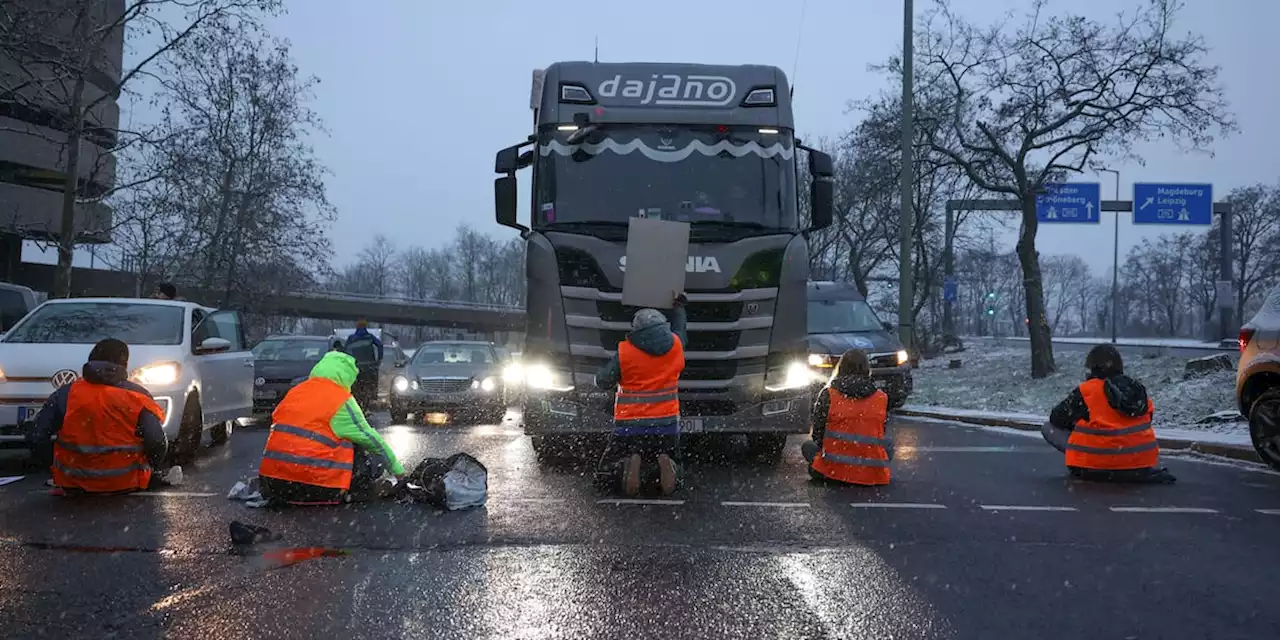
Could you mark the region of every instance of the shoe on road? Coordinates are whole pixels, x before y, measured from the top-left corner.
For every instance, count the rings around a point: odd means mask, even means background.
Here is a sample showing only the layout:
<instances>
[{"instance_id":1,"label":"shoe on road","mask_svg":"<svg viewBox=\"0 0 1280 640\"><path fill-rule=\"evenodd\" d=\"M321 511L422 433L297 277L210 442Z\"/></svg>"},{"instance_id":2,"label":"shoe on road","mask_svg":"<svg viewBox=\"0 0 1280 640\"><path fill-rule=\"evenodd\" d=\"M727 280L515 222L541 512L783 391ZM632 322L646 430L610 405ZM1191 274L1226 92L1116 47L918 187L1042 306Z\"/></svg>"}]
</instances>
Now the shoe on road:
<instances>
[{"instance_id":1,"label":"shoe on road","mask_svg":"<svg viewBox=\"0 0 1280 640\"><path fill-rule=\"evenodd\" d=\"M676 490L677 480L675 466L673 461L668 454L660 454L657 459L659 474L660 487L663 495L670 495Z\"/></svg>"},{"instance_id":2,"label":"shoe on road","mask_svg":"<svg viewBox=\"0 0 1280 640\"><path fill-rule=\"evenodd\" d=\"M633 497L638 495L640 489L642 460L640 454L633 454L625 460L623 472L623 493L629 497Z\"/></svg>"}]
</instances>

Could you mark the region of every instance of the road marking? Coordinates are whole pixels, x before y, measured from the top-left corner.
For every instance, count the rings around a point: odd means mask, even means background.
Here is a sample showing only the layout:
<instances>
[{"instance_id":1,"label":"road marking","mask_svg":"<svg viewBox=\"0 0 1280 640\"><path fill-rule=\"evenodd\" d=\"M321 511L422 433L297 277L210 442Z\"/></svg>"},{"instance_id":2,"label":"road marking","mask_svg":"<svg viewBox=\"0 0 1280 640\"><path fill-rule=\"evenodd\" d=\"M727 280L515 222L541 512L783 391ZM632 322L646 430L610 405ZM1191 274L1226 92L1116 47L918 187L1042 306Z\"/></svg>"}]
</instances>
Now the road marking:
<instances>
[{"instance_id":1,"label":"road marking","mask_svg":"<svg viewBox=\"0 0 1280 640\"><path fill-rule=\"evenodd\" d=\"M503 498L499 497L497 502L514 502L523 503L546 504L561 504L566 502L566 500L562 498Z\"/></svg>"},{"instance_id":2,"label":"road marking","mask_svg":"<svg viewBox=\"0 0 1280 640\"><path fill-rule=\"evenodd\" d=\"M810 503L798 502L764 502L742 501L722 501L720 505L725 506L748 507L766 507L789 508L806 508L810 507Z\"/></svg>"},{"instance_id":3,"label":"road marking","mask_svg":"<svg viewBox=\"0 0 1280 640\"><path fill-rule=\"evenodd\" d=\"M945 505L930 503L894 503L856 502L851 504L852 507L865 508L889 508L912 509L947 509Z\"/></svg>"},{"instance_id":4,"label":"road marking","mask_svg":"<svg viewBox=\"0 0 1280 640\"><path fill-rule=\"evenodd\" d=\"M1112 506L1109 510L1113 512L1136 513L1186 513L1209 514L1218 513L1216 509L1185 507L1120 507Z\"/></svg>"},{"instance_id":5,"label":"road marking","mask_svg":"<svg viewBox=\"0 0 1280 640\"><path fill-rule=\"evenodd\" d=\"M685 504L685 500L638 499L602 499L597 501L597 504L630 505L654 505L677 506Z\"/></svg>"},{"instance_id":6,"label":"road marking","mask_svg":"<svg viewBox=\"0 0 1280 640\"><path fill-rule=\"evenodd\" d=\"M896 450L904 453L909 452L940 452L963 453L1001 453L1024 452L1037 451L1034 449L1025 447L1005 446L922 446L918 447L905 447L897 448Z\"/></svg>"},{"instance_id":7,"label":"road marking","mask_svg":"<svg viewBox=\"0 0 1280 640\"><path fill-rule=\"evenodd\" d=\"M1267 515L1280 515L1280 509L1256 509L1255 511L1262 514Z\"/></svg>"},{"instance_id":8,"label":"road marking","mask_svg":"<svg viewBox=\"0 0 1280 640\"><path fill-rule=\"evenodd\" d=\"M1073 512L1078 510L1074 507L1039 505L984 505L979 505L981 509L991 511L1035 511L1058 512Z\"/></svg>"},{"instance_id":9,"label":"road marking","mask_svg":"<svg viewBox=\"0 0 1280 640\"><path fill-rule=\"evenodd\" d=\"M202 492L166 491L141 491L127 494L131 496L160 497L212 497L218 495L217 493Z\"/></svg>"}]
</instances>

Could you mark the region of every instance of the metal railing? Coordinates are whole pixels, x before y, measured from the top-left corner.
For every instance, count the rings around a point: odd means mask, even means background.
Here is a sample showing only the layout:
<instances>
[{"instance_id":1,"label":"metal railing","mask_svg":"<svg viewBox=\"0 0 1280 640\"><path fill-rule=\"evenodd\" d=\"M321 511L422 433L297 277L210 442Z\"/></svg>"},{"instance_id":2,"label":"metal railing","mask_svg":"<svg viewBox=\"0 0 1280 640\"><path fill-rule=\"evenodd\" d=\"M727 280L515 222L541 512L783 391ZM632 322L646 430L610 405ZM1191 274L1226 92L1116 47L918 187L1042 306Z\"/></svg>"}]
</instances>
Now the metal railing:
<instances>
[{"instance_id":1,"label":"metal railing","mask_svg":"<svg viewBox=\"0 0 1280 640\"><path fill-rule=\"evenodd\" d=\"M306 291L297 291L290 294L298 297L321 298L357 302L370 302L400 304L417 306L464 310L517 313L524 313L524 308L514 306L460 301L425 299L394 295L389 296L325 290L308 290Z\"/></svg>"}]
</instances>

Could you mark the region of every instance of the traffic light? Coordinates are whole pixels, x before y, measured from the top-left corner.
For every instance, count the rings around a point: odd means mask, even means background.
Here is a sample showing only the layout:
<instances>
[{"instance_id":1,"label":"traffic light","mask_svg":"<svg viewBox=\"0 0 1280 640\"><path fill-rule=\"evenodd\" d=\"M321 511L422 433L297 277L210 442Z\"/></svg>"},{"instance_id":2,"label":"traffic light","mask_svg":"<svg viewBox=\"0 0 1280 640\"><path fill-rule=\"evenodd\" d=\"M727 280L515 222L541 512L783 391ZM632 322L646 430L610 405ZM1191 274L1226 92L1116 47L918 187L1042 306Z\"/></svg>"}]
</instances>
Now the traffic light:
<instances>
[{"instance_id":1,"label":"traffic light","mask_svg":"<svg viewBox=\"0 0 1280 640\"><path fill-rule=\"evenodd\" d=\"M996 310L996 298L997 296L995 292L990 292L987 294L987 298L986 315L994 315Z\"/></svg>"}]
</instances>

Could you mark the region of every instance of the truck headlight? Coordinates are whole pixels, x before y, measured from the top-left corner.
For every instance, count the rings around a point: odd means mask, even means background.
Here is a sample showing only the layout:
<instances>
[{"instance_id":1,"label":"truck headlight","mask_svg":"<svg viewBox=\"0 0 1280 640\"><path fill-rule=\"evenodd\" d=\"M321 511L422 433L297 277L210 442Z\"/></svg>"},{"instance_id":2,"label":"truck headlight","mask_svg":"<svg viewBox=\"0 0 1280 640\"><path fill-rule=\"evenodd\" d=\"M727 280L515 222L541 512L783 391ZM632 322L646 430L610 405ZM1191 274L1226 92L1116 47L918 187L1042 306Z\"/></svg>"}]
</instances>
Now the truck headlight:
<instances>
[{"instance_id":1,"label":"truck headlight","mask_svg":"<svg viewBox=\"0 0 1280 640\"><path fill-rule=\"evenodd\" d=\"M808 354L808 365L811 367L822 367L827 365L827 356L824 354L815 354Z\"/></svg>"},{"instance_id":2,"label":"truck headlight","mask_svg":"<svg viewBox=\"0 0 1280 640\"><path fill-rule=\"evenodd\" d=\"M396 376L393 380L392 386L395 391L402 393L408 390L410 385L408 379L403 376Z\"/></svg>"},{"instance_id":3,"label":"truck headlight","mask_svg":"<svg viewBox=\"0 0 1280 640\"><path fill-rule=\"evenodd\" d=\"M487 377L482 380L472 380L472 388L477 390L477 388L486 393L491 392L496 388L496 381L494 377Z\"/></svg>"},{"instance_id":4,"label":"truck headlight","mask_svg":"<svg viewBox=\"0 0 1280 640\"><path fill-rule=\"evenodd\" d=\"M547 366L539 364L525 367L524 372L524 382L529 388L537 390L562 391L571 391L574 387L571 380L566 380L563 375Z\"/></svg>"},{"instance_id":5,"label":"truck headlight","mask_svg":"<svg viewBox=\"0 0 1280 640\"><path fill-rule=\"evenodd\" d=\"M902 365L908 362L909 358L909 353L905 350L898 350L896 353L897 364Z\"/></svg>"},{"instance_id":6,"label":"truck headlight","mask_svg":"<svg viewBox=\"0 0 1280 640\"><path fill-rule=\"evenodd\" d=\"M181 365L175 362L163 362L149 365L135 369L130 378L134 381L145 386L151 385L160 386L172 385L178 381L181 373Z\"/></svg>"},{"instance_id":7,"label":"truck headlight","mask_svg":"<svg viewBox=\"0 0 1280 640\"><path fill-rule=\"evenodd\" d=\"M782 391L806 388L814 379L814 375L805 362L796 361L789 364L775 376L773 382L767 382L765 386L767 391Z\"/></svg>"},{"instance_id":8,"label":"truck headlight","mask_svg":"<svg viewBox=\"0 0 1280 640\"><path fill-rule=\"evenodd\" d=\"M505 366L502 375L504 383L510 385L516 385L521 383L524 378L524 371L522 365L518 361Z\"/></svg>"}]
</instances>

